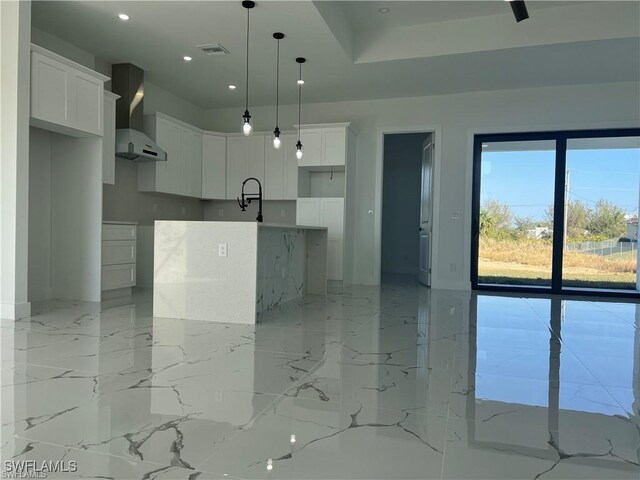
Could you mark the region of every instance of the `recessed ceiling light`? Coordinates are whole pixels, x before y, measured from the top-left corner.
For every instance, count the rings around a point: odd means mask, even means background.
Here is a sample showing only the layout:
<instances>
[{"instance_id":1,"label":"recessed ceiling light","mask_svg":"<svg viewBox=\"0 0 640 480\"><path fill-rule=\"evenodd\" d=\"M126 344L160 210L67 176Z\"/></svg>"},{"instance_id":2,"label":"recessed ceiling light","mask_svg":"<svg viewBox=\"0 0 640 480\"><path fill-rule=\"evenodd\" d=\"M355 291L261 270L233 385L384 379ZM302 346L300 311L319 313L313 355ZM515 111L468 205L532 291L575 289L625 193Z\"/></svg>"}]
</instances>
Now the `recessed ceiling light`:
<instances>
[{"instance_id":1,"label":"recessed ceiling light","mask_svg":"<svg viewBox=\"0 0 640 480\"><path fill-rule=\"evenodd\" d=\"M306 82L305 81L301 79L297 81L297 84L302 85Z\"/></svg>"},{"instance_id":2,"label":"recessed ceiling light","mask_svg":"<svg viewBox=\"0 0 640 480\"><path fill-rule=\"evenodd\" d=\"M130 17L126 14L122 13L121 12L118 16L119 19L123 21L128 21Z\"/></svg>"},{"instance_id":3,"label":"recessed ceiling light","mask_svg":"<svg viewBox=\"0 0 640 480\"><path fill-rule=\"evenodd\" d=\"M235 90L236 88L236 86L232 84L231 84L228 86L229 90Z\"/></svg>"},{"instance_id":4,"label":"recessed ceiling light","mask_svg":"<svg viewBox=\"0 0 640 480\"><path fill-rule=\"evenodd\" d=\"M192 57L188 56L184 56L183 59L185 62L189 62L192 61Z\"/></svg>"},{"instance_id":5,"label":"recessed ceiling light","mask_svg":"<svg viewBox=\"0 0 640 480\"><path fill-rule=\"evenodd\" d=\"M380 8L379 7L378 12L381 14L386 14L390 12L390 8L384 7Z\"/></svg>"}]
</instances>

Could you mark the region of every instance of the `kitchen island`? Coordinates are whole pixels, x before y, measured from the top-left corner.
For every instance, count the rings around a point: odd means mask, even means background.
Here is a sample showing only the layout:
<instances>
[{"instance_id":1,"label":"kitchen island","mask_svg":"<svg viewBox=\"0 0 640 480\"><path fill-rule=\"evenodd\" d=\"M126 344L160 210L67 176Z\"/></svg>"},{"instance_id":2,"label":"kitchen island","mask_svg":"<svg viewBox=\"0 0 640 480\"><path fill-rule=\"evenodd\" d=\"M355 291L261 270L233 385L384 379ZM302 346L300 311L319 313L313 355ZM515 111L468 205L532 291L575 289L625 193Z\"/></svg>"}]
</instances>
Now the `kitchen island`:
<instances>
[{"instance_id":1,"label":"kitchen island","mask_svg":"<svg viewBox=\"0 0 640 480\"><path fill-rule=\"evenodd\" d=\"M276 308L282 304L308 294L326 295L327 243L327 228L243 222L179 221L155 221L153 316L230 323L254 324L260 312Z\"/></svg>"}]
</instances>

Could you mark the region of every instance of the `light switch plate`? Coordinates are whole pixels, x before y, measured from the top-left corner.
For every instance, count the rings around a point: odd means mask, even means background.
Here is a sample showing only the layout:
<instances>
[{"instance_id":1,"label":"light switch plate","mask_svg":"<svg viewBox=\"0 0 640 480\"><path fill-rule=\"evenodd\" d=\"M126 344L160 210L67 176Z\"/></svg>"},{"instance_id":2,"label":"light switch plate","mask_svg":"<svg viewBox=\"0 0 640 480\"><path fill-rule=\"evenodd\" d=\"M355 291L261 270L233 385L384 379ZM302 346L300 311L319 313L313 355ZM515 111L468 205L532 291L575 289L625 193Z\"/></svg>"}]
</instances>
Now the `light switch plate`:
<instances>
[{"instance_id":1,"label":"light switch plate","mask_svg":"<svg viewBox=\"0 0 640 480\"><path fill-rule=\"evenodd\" d=\"M218 245L218 256L221 257L227 257L227 245L226 243L222 243Z\"/></svg>"}]
</instances>

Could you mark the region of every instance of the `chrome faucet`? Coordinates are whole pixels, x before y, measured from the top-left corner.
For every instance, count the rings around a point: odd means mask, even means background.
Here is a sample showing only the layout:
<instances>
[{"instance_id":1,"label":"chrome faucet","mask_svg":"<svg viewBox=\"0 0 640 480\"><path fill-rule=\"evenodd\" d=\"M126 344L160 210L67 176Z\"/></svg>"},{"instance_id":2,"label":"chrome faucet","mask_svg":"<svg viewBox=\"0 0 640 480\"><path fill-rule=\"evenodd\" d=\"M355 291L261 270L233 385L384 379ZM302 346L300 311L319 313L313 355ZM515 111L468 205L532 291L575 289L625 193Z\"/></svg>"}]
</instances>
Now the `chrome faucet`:
<instances>
[{"instance_id":1,"label":"chrome faucet","mask_svg":"<svg viewBox=\"0 0 640 480\"><path fill-rule=\"evenodd\" d=\"M245 180L242 184L242 190L241 199L237 197L238 203L242 211L246 211L247 206L251 203L252 200L259 200L258 215L255 219L259 222L263 222L262 207L262 186L259 180L254 177L250 177ZM258 193L248 194L246 196L244 191L246 183L251 180L254 180L258 185Z\"/></svg>"}]
</instances>

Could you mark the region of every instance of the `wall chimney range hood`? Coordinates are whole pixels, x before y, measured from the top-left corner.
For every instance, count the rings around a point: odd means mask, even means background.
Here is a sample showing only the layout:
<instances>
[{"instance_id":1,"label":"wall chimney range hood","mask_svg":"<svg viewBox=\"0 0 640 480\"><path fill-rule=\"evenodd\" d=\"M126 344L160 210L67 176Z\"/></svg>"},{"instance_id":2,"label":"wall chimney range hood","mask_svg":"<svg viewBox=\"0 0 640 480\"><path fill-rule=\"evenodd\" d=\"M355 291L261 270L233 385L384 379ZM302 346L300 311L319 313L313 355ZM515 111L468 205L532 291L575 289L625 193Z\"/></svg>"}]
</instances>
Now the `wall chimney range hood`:
<instances>
[{"instance_id":1,"label":"wall chimney range hood","mask_svg":"<svg viewBox=\"0 0 640 480\"><path fill-rule=\"evenodd\" d=\"M120 96L116 103L116 156L136 161L167 161L166 154L156 143L143 133L144 76L143 70L133 64L114 64L112 68L112 91Z\"/></svg>"}]
</instances>

